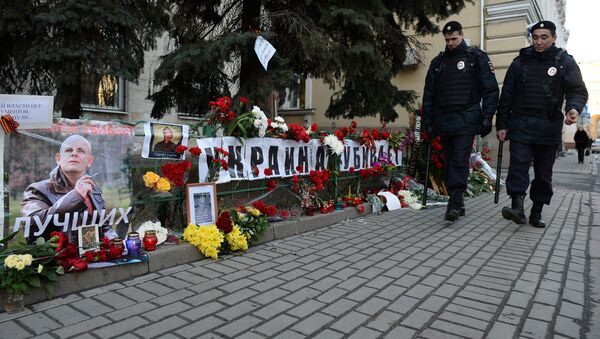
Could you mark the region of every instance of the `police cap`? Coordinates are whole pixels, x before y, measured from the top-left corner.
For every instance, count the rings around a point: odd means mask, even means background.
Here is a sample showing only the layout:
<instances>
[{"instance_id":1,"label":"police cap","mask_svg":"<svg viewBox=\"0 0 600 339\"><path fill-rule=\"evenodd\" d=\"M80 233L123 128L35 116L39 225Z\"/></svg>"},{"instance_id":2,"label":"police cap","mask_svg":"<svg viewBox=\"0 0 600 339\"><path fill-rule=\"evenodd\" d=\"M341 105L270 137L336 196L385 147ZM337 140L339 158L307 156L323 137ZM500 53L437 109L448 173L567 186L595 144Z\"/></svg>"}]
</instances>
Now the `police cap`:
<instances>
[{"instance_id":1,"label":"police cap","mask_svg":"<svg viewBox=\"0 0 600 339\"><path fill-rule=\"evenodd\" d=\"M540 21L531 27L530 31L531 35L536 29L546 29L550 30L553 35L557 34L556 33L556 27L554 23L550 21Z\"/></svg>"},{"instance_id":2,"label":"police cap","mask_svg":"<svg viewBox=\"0 0 600 339\"><path fill-rule=\"evenodd\" d=\"M442 32L445 34L450 33L457 31L462 31L462 26L459 22L455 21L450 21L444 25Z\"/></svg>"}]
</instances>

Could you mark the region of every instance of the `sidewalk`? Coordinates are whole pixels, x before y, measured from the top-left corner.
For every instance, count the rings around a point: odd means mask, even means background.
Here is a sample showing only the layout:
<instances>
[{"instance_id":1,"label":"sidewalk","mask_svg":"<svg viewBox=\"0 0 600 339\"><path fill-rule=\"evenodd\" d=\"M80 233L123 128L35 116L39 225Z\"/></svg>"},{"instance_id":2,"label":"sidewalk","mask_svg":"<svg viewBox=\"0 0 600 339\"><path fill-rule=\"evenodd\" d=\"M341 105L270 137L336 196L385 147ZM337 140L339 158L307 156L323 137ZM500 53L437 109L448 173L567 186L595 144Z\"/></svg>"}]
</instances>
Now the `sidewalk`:
<instances>
[{"instance_id":1,"label":"sidewalk","mask_svg":"<svg viewBox=\"0 0 600 339\"><path fill-rule=\"evenodd\" d=\"M493 204L493 194L466 200L467 216L454 223L443 221L444 208L433 208L419 211L401 210L352 220L325 228L260 245L239 256L227 256L217 261L205 260L33 305L14 318L0 313L0 338L50 337L119 338L181 337L222 338L380 338L446 338L579 337L598 338L599 311L592 296L598 285L591 277L598 274L593 265L600 260L600 193L562 186L556 186L552 204L542 212L548 225L544 230L525 225L519 226L502 218L499 210L510 202L504 193L498 205ZM569 166L577 160L569 157L557 159L556 173L587 174ZM589 177L599 186L598 175Z\"/></svg>"}]
</instances>

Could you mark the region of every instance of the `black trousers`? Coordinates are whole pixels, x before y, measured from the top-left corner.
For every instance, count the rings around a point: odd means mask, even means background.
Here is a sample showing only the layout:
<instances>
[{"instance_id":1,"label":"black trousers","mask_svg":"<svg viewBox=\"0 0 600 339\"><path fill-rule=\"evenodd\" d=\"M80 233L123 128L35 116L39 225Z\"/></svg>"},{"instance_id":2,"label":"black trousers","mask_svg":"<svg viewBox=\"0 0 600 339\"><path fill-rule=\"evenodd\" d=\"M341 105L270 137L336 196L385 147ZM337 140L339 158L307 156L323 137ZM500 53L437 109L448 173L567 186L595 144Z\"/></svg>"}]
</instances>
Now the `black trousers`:
<instances>
[{"instance_id":1,"label":"black trousers","mask_svg":"<svg viewBox=\"0 0 600 339\"><path fill-rule=\"evenodd\" d=\"M474 135L460 135L456 136L442 137L442 149L444 157L444 169L443 167L444 181L446 187L449 192L458 191L464 192L467 187L467 183L469 172L469 161L474 139Z\"/></svg>"},{"instance_id":2,"label":"black trousers","mask_svg":"<svg viewBox=\"0 0 600 339\"><path fill-rule=\"evenodd\" d=\"M550 203L553 194L552 185L552 170L558 145L534 145L522 143L514 141L510 141L510 163L506 181L507 193L510 195L526 195L527 189L530 183L529 172L531 162L533 159L534 175L534 179L531 183L530 194L530 199L534 202L546 204Z\"/></svg>"},{"instance_id":3,"label":"black trousers","mask_svg":"<svg viewBox=\"0 0 600 339\"><path fill-rule=\"evenodd\" d=\"M584 156L585 148L577 148L578 156L578 163L584 163Z\"/></svg>"}]
</instances>

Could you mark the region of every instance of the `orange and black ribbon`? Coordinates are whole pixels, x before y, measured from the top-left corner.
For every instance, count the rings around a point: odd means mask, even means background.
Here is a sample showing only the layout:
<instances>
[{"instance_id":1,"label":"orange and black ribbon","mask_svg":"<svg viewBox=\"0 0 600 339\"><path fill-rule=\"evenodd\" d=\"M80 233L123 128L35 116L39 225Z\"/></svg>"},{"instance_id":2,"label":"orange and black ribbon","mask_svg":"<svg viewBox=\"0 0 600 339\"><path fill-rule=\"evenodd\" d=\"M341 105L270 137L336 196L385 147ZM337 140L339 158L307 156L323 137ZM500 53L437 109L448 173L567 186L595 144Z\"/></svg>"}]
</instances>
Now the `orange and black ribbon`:
<instances>
[{"instance_id":1,"label":"orange and black ribbon","mask_svg":"<svg viewBox=\"0 0 600 339\"><path fill-rule=\"evenodd\" d=\"M0 117L0 125L1 123L3 129L6 134L9 134L14 132L18 134L17 129L19 127L19 123L14 120L9 114L4 114L4 115Z\"/></svg>"}]
</instances>

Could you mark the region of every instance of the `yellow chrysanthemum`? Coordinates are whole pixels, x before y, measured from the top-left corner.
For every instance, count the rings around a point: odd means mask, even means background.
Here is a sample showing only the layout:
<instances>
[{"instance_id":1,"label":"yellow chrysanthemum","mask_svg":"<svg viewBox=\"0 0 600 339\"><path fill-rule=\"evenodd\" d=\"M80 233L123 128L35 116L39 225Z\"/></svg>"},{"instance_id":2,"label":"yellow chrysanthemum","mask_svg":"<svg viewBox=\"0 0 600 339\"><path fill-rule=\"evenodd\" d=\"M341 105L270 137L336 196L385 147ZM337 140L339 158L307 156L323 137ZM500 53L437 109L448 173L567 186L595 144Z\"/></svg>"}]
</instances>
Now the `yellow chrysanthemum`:
<instances>
[{"instance_id":1,"label":"yellow chrysanthemum","mask_svg":"<svg viewBox=\"0 0 600 339\"><path fill-rule=\"evenodd\" d=\"M224 239L224 236L220 230L214 224L206 226L197 226L191 223L184 231L183 238L199 249L205 256L217 259L219 250Z\"/></svg>"},{"instance_id":2,"label":"yellow chrysanthemum","mask_svg":"<svg viewBox=\"0 0 600 339\"><path fill-rule=\"evenodd\" d=\"M170 190L171 188L170 182L166 179L164 178L160 178L156 184L156 185L155 189L160 192L166 192Z\"/></svg>"},{"instance_id":3,"label":"yellow chrysanthemum","mask_svg":"<svg viewBox=\"0 0 600 339\"><path fill-rule=\"evenodd\" d=\"M245 251L248 249L248 245L246 236L243 235L240 229L237 225L234 224L232 231L226 235L226 239L232 251L236 251L241 250Z\"/></svg>"},{"instance_id":4,"label":"yellow chrysanthemum","mask_svg":"<svg viewBox=\"0 0 600 339\"><path fill-rule=\"evenodd\" d=\"M159 175L151 171L147 171L143 176L144 183L146 187L154 187L157 183L159 181L160 177Z\"/></svg>"},{"instance_id":5,"label":"yellow chrysanthemum","mask_svg":"<svg viewBox=\"0 0 600 339\"><path fill-rule=\"evenodd\" d=\"M14 255L10 255L5 259L4 264L4 266L8 268L15 268L18 270L23 270L26 266L30 266L32 263L33 259L32 255L28 254L22 255L16 255L12 254Z\"/></svg>"}]
</instances>

